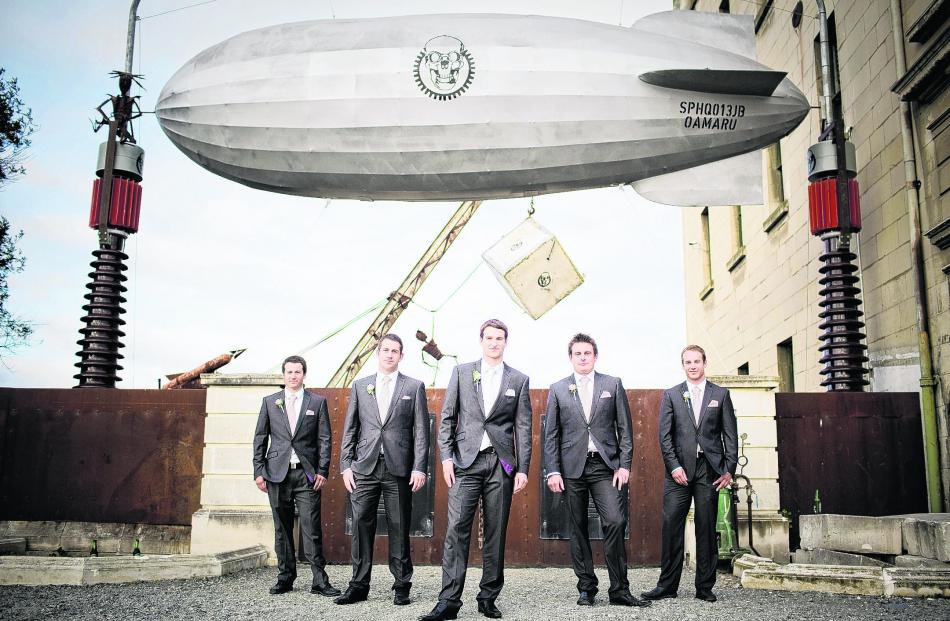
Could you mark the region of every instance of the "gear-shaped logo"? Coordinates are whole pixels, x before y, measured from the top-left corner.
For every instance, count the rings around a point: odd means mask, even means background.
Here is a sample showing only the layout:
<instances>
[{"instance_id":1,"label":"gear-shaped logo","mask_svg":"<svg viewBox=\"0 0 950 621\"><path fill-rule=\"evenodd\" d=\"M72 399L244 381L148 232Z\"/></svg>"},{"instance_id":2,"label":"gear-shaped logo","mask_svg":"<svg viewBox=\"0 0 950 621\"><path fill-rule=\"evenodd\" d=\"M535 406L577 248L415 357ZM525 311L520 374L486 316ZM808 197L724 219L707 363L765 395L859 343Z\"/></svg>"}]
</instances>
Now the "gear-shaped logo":
<instances>
[{"instance_id":1,"label":"gear-shaped logo","mask_svg":"<svg viewBox=\"0 0 950 621\"><path fill-rule=\"evenodd\" d=\"M429 40L416 57L414 67L414 78L421 91L432 98L443 101L453 99L465 92L472 82L475 73L474 60L460 39L446 35L440 35Z\"/></svg>"}]
</instances>

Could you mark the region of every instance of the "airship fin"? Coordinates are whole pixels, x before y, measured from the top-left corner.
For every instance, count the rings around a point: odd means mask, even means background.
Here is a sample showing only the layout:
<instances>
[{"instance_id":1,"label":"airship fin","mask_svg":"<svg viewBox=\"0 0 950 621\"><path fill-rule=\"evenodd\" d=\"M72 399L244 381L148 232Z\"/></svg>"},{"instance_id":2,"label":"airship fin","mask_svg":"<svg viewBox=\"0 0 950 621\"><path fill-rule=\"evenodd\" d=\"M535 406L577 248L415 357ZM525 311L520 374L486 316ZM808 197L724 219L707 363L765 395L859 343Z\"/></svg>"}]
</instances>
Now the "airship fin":
<instances>
[{"instance_id":1,"label":"airship fin","mask_svg":"<svg viewBox=\"0 0 950 621\"><path fill-rule=\"evenodd\" d=\"M695 11L667 11L646 16L631 25L630 28L663 36L677 38L733 53L755 60L756 56L754 21L753 16L745 16Z\"/></svg>"},{"instance_id":2,"label":"airship fin","mask_svg":"<svg viewBox=\"0 0 950 621\"><path fill-rule=\"evenodd\" d=\"M762 182L762 158L760 149L745 154L699 166L634 182L632 186L635 191L646 199L657 203L676 206L734 205L757 205L763 203Z\"/></svg>"},{"instance_id":3,"label":"airship fin","mask_svg":"<svg viewBox=\"0 0 950 621\"><path fill-rule=\"evenodd\" d=\"M703 69L671 69L646 72L639 76L641 81L657 86L674 89L695 91L709 93L767 97L771 95L786 76L786 72L766 70L725 70Z\"/></svg>"}]
</instances>

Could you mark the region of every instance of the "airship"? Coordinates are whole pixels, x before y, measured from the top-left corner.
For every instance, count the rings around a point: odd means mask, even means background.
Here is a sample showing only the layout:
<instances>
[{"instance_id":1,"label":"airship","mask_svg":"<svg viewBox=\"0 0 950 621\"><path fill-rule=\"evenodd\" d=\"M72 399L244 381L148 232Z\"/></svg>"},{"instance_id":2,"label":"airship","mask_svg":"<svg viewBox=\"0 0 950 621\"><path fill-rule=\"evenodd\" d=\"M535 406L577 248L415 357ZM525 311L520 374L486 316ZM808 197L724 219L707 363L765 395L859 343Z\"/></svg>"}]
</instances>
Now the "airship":
<instances>
[{"instance_id":1,"label":"airship","mask_svg":"<svg viewBox=\"0 0 950 621\"><path fill-rule=\"evenodd\" d=\"M489 14L427 15L289 23L241 33L197 54L170 78L157 100L156 115L165 134L188 157L215 174L257 189L294 195L339 199L429 201L507 198L628 184L656 202L721 204L761 202L761 192L751 201L741 176L761 173L760 150L790 133L808 113L809 101L785 74L756 62L752 17L673 11L648 16L627 27L557 17Z\"/></svg>"}]
</instances>

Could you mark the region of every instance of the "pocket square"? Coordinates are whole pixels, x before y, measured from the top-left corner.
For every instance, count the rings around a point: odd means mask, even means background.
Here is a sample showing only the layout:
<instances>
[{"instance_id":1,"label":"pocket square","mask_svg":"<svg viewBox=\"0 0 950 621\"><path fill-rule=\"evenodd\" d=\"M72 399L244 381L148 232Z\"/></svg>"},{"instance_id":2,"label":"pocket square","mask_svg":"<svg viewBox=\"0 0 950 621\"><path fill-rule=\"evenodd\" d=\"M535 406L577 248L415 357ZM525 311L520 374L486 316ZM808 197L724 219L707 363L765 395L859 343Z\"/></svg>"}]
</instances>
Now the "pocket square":
<instances>
[{"instance_id":1,"label":"pocket square","mask_svg":"<svg viewBox=\"0 0 950 621\"><path fill-rule=\"evenodd\" d=\"M313 410L309 409L307 409L305 415L308 416L314 416L315 414Z\"/></svg>"},{"instance_id":2,"label":"pocket square","mask_svg":"<svg viewBox=\"0 0 950 621\"><path fill-rule=\"evenodd\" d=\"M507 397L514 397L515 395L515 390L510 388L506 390L505 395Z\"/></svg>"},{"instance_id":3,"label":"pocket square","mask_svg":"<svg viewBox=\"0 0 950 621\"><path fill-rule=\"evenodd\" d=\"M708 405L708 407L718 407L719 403L717 400L711 400Z\"/></svg>"},{"instance_id":4,"label":"pocket square","mask_svg":"<svg viewBox=\"0 0 950 621\"><path fill-rule=\"evenodd\" d=\"M608 391L604 390L600 396L600 398L609 398L612 396L611 395Z\"/></svg>"},{"instance_id":5,"label":"pocket square","mask_svg":"<svg viewBox=\"0 0 950 621\"><path fill-rule=\"evenodd\" d=\"M411 397L407 395L404 395L400 398L403 400L410 400L411 398Z\"/></svg>"}]
</instances>

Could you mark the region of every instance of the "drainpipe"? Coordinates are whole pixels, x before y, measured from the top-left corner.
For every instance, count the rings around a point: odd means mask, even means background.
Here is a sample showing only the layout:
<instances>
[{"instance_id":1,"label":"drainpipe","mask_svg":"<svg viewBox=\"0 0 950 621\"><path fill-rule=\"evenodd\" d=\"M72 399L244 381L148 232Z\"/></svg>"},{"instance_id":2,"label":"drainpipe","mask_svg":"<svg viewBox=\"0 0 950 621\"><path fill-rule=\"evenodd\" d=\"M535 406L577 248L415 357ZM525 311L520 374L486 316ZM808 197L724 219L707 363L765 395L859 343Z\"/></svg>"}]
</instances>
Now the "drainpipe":
<instances>
[{"instance_id":1,"label":"drainpipe","mask_svg":"<svg viewBox=\"0 0 950 621\"><path fill-rule=\"evenodd\" d=\"M935 394L936 380L933 373L932 355L929 331L929 315L924 268L920 214L921 195L916 163L911 105L906 101L900 100L901 132L905 179L905 192L909 217L911 258L919 338L918 342L920 367L921 409L927 489L929 511L936 513L942 511L942 495ZM902 12L900 0L890 0L890 8L897 75L898 80L906 74L907 68L904 47Z\"/></svg>"}]
</instances>

